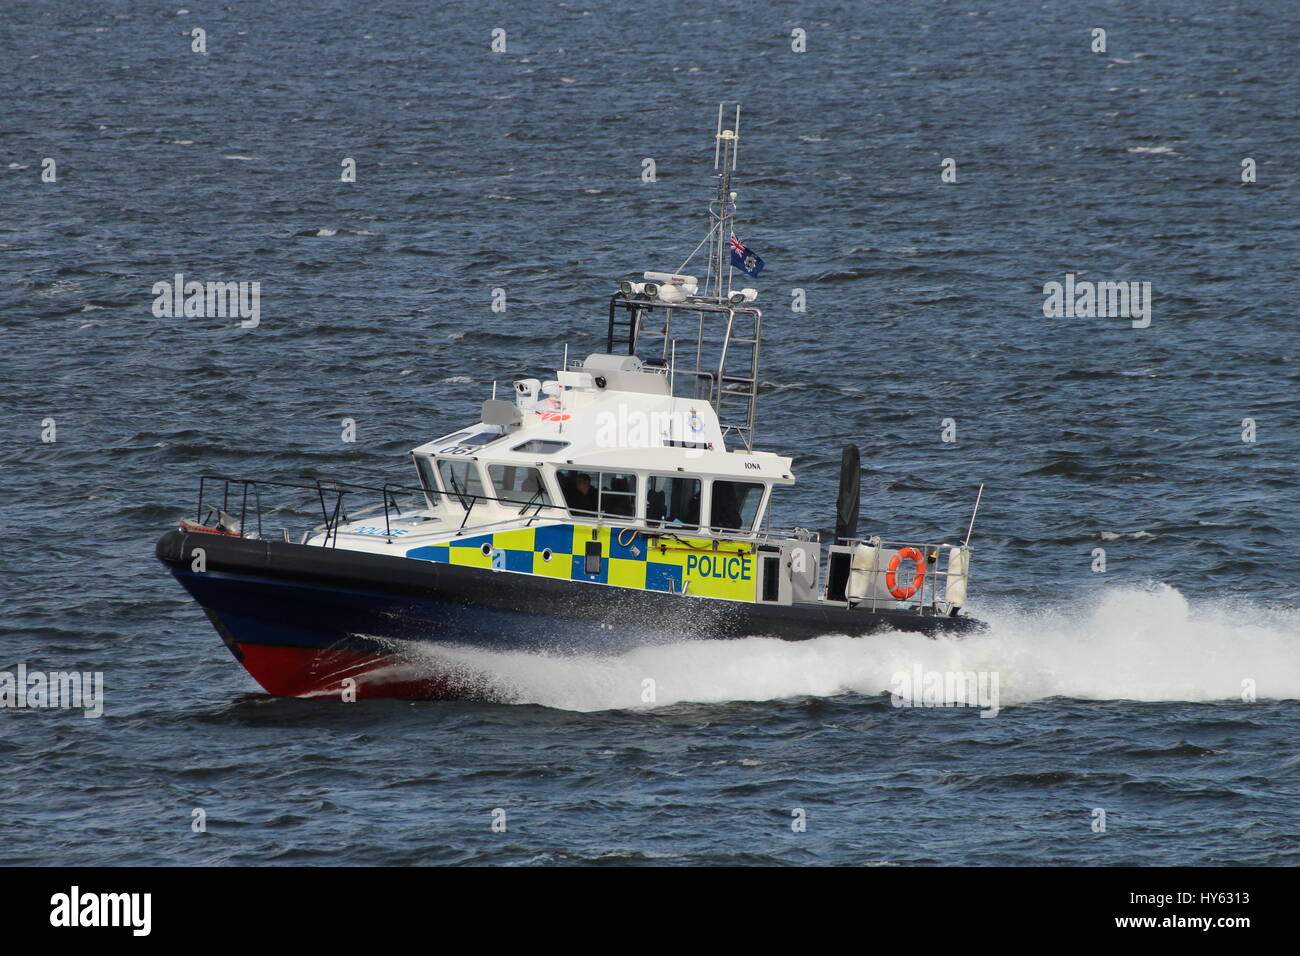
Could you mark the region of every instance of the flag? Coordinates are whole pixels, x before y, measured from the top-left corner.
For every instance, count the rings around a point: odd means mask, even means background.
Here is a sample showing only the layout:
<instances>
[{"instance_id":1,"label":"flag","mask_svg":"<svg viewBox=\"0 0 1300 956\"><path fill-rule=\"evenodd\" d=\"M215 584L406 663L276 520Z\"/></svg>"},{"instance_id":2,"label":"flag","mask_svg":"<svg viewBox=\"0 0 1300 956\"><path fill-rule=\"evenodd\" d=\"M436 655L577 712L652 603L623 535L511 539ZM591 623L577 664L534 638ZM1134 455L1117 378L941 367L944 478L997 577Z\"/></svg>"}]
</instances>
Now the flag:
<instances>
[{"instance_id":1,"label":"flag","mask_svg":"<svg viewBox=\"0 0 1300 956\"><path fill-rule=\"evenodd\" d=\"M763 259L733 236L730 240L731 254L731 261L733 266L751 277L756 277L765 265Z\"/></svg>"}]
</instances>

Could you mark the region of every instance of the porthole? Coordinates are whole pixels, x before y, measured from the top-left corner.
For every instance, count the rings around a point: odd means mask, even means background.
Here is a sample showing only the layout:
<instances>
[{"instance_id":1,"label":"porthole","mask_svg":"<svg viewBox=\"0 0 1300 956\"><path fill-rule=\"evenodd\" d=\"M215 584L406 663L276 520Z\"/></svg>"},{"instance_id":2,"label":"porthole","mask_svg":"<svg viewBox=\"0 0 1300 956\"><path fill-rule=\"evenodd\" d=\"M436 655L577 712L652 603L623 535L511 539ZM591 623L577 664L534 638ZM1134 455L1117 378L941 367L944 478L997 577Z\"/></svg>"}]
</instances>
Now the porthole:
<instances>
[{"instance_id":1,"label":"porthole","mask_svg":"<svg viewBox=\"0 0 1300 956\"><path fill-rule=\"evenodd\" d=\"M492 555L492 547L489 543L484 543L481 547L481 551L483 555L488 556Z\"/></svg>"},{"instance_id":2,"label":"porthole","mask_svg":"<svg viewBox=\"0 0 1300 956\"><path fill-rule=\"evenodd\" d=\"M551 549L547 548L541 552L542 560L549 563L552 558L552 553Z\"/></svg>"}]
</instances>

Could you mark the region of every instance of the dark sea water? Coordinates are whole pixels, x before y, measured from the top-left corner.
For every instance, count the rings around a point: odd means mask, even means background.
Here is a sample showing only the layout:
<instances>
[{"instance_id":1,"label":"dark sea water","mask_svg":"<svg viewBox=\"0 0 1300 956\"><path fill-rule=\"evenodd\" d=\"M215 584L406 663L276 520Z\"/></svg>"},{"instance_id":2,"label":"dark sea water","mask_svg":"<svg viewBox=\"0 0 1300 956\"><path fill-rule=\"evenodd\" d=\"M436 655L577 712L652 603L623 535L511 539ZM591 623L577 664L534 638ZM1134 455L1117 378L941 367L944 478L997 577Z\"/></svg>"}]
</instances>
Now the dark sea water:
<instances>
[{"instance_id":1,"label":"dark sea water","mask_svg":"<svg viewBox=\"0 0 1300 956\"><path fill-rule=\"evenodd\" d=\"M861 2L658 4L35 2L4 5L0 48L0 667L104 672L106 713L95 721L68 710L0 710L0 863L343 863L1294 864L1300 861L1300 545L1297 308L1300 12L1294 3ZM152 553L155 539L193 506L200 472L409 481L407 450L474 419L493 382L541 374L603 345L604 305L616 279L677 266L703 234L718 100L743 100L738 234L767 259L758 285L767 320L758 446L794 456L799 484L782 498L775 520L831 531L840 446L858 442L864 462L863 530L891 537L960 538L979 482L987 484L973 542L972 611L993 627L961 641L902 636L666 645L614 659L494 658L506 704L273 700L259 691ZM175 275L262 284L259 328L219 318L154 318L152 286ZM1043 285L1066 277L1152 283L1150 328L1116 318L1045 318ZM1002 712L891 706L891 674L921 669L997 672ZM656 675L659 706L640 703L642 675ZM357 160L357 183L339 182L344 157ZM190 51L192 28L206 30L207 54ZM356 419L357 442L340 442L342 418ZM794 288L807 290L807 314L790 311ZM1090 52L1094 27L1107 30L1107 52ZM807 53L791 52L793 29L807 30ZM657 183L640 181L643 159L656 160ZM190 832L194 809L206 811L207 834ZM490 52L493 29L506 30L506 53ZM1255 160L1258 181L1242 184L1242 159ZM57 182L40 181L45 157L57 161ZM505 314L490 311L495 287L509 296ZM508 832L491 831L493 809L506 810Z\"/></svg>"}]
</instances>

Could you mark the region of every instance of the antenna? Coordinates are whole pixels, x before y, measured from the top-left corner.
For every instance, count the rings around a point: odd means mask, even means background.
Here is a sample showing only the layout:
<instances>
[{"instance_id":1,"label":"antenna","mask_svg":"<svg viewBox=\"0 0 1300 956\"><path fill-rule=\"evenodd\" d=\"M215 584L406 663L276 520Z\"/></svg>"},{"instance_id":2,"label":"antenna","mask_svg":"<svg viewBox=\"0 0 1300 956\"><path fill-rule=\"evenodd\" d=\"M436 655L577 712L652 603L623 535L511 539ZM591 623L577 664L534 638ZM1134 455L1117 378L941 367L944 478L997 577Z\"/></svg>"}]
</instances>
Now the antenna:
<instances>
[{"instance_id":1,"label":"antenna","mask_svg":"<svg viewBox=\"0 0 1300 956\"><path fill-rule=\"evenodd\" d=\"M696 401L708 401L717 413L723 436L752 449L759 378L762 313L755 307L756 289L733 290L731 281L736 195L731 186L736 169L741 112L739 103L725 101L719 105L715 130L715 193L708 199L709 229L675 274L644 272L646 283L620 282L618 293L610 298L607 349L612 352L619 308L625 310L628 352L635 355L640 338L650 338L658 348L672 395L676 396L676 310L698 315L693 361L683 367L683 376L690 375ZM708 267L702 282L683 273L693 258L707 247ZM663 309L661 322L651 322L650 312Z\"/></svg>"},{"instance_id":2,"label":"antenna","mask_svg":"<svg viewBox=\"0 0 1300 956\"><path fill-rule=\"evenodd\" d=\"M720 150L720 137L722 129L722 122L724 103L719 104L716 135L715 140L715 161L714 168L718 169Z\"/></svg>"},{"instance_id":3,"label":"antenna","mask_svg":"<svg viewBox=\"0 0 1300 956\"><path fill-rule=\"evenodd\" d=\"M984 485L984 483L981 483L977 494L977 499L974 506L971 519L963 546L964 547L968 546L981 498Z\"/></svg>"},{"instance_id":4,"label":"antenna","mask_svg":"<svg viewBox=\"0 0 1300 956\"><path fill-rule=\"evenodd\" d=\"M723 273L724 265L729 265L727 250L729 241L734 232L735 194L731 187L731 173L736 170L740 120L740 104L735 102L734 122L731 129L723 129L724 110L727 104L720 102L715 140L715 170L719 170L717 197L709 204L710 220L710 235L717 238L710 251L710 273L705 285L707 294L712 280L712 295L720 302L731 297L731 275L729 267L724 289Z\"/></svg>"},{"instance_id":5,"label":"antenna","mask_svg":"<svg viewBox=\"0 0 1300 956\"><path fill-rule=\"evenodd\" d=\"M738 142L740 134L740 107L737 102L733 131L735 135L735 143L733 144L732 163L733 172L736 168L736 162L738 154Z\"/></svg>"}]
</instances>

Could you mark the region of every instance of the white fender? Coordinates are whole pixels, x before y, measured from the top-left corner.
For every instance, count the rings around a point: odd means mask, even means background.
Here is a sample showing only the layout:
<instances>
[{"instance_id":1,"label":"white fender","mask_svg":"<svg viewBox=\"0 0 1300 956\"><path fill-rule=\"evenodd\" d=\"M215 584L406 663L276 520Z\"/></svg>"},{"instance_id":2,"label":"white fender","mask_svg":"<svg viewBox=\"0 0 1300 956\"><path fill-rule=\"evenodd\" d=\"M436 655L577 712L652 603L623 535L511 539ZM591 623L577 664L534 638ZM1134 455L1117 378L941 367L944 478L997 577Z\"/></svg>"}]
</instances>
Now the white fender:
<instances>
[{"instance_id":1,"label":"white fender","mask_svg":"<svg viewBox=\"0 0 1300 956\"><path fill-rule=\"evenodd\" d=\"M884 587L881 566L881 547L864 544L859 544L854 550L847 596L853 601L874 600L894 600Z\"/></svg>"},{"instance_id":2,"label":"white fender","mask_svg":"<svg viewBox=\"0 0 1300 956\"><path fill-rule=\"evenodd\" d=\"M969 548L964 546L960 547L949 547L945 596L945 600L950 609L964 606L966 602L970 552Z\"/></svg>"}]
</instances>

